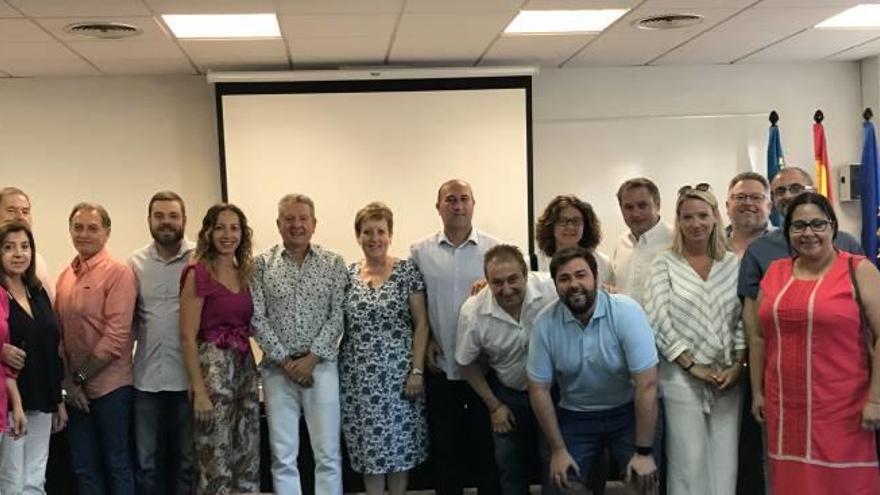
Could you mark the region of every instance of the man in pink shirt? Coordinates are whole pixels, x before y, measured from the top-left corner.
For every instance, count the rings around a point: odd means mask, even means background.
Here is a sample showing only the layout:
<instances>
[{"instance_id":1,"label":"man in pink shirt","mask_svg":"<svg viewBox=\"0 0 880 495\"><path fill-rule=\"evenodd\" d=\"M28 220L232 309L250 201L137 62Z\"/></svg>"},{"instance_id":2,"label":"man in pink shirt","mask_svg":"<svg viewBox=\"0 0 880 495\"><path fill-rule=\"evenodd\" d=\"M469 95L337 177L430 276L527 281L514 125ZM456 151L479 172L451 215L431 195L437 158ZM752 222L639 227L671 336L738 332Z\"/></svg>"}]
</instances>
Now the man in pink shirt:
<instances>
[{"instance_id":1,"label":"man in pink shirt","mask_svg":"<svg viewBox=\"0 0 880 495\"><path fill-rule=\"evenodd\" d=\"M136 279L128 265L111 257L105 246L110 234L110 216L101 205L80 202L73 209L69 218L69 229L77 255L59 277L56 288L55 308L61 329L61 337L65 361L65 381L69 414L68 431L72 468L77 477L80 494L134 494L132 451L129 439L130 414L133 395L132 378L132 322L137 293Z\"/></svg>"}]
</instances>

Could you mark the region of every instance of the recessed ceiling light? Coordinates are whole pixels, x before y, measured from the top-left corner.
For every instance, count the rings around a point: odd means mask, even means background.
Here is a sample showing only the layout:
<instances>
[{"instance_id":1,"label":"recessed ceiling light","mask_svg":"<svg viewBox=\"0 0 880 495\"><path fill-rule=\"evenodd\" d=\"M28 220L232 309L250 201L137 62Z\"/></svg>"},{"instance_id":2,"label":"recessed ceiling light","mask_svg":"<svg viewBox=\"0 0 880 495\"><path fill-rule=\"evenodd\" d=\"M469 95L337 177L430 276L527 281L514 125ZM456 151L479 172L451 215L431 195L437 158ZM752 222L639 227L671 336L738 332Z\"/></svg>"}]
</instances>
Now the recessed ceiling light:
<instances>
[{"instance_id":1,"label":"recessed ceiling light","mask_svg":"<svg viewBox=\"0 0 880 495\"><path fill-rule=\"evenodd\" d=\"M224 14L222 15L162 15L163 19L177 38L201 38L205 39L240 38L277 38L281 36L276 14Z\"/></svg>"},{"instance_id":2,"label":"recessed ceiling light","mask_svg":"<svg viewBox=\"0 0 880 495\"><path fill-rule=\"evenodd\" d=\"M863 4L855 6L825 20L815 26L817 28L824 28L828 29L839 28L880 28L880 4Z\"/></svg>"},{"instance_id":3,"label":"recessed ceiling light","mask_svg":"<svg viewBox=\"0 0 880 495\"><path fill-rule=\"evenodd\" d=\"M536 34L559 33L581 33L600 32L628 12L628 9L599 9L591 10L522 10L505 29L505 34Z\"/></svg>"}]
</instances>

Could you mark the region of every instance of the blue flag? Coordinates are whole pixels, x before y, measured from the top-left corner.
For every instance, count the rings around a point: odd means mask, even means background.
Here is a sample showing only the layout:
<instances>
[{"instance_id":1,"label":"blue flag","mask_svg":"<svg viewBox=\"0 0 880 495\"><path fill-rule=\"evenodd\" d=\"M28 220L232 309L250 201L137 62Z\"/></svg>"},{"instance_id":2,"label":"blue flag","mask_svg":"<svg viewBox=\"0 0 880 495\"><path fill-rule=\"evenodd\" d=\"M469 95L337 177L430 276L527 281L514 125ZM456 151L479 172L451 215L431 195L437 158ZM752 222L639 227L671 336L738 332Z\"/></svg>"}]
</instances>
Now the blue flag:
<instances>
[{"instance_id":1,"label":"blue flag","mask_svg":"<svg viewBox=\"0 0 880 495\"><path fill-rule=\"evenodd\" d=\"M880 266L880 254L878 250L878 216L880 214L880 202L878 202L878 190L880 190L880 178L878 178L878 157L875 130L873 124L866 120L863 124L863 149L861 158L860 177L862 218L862 230L861 239L863 249L869 259Z\"/></svg>"},{"instance_id":2,"label":"blue flag","mask_svg":"<svg viewBox=\"0 0 880 495\"><path fill-rule=\"evenodd\" d=\"M767 153L767 178L770 183L775 176L784 165L784 159L778 126L774 123L770 126ZM778 212L774 209L771 213L770 218L771 223L775 226L780 226L780 217Z\"/></svg>"}]
</instances>

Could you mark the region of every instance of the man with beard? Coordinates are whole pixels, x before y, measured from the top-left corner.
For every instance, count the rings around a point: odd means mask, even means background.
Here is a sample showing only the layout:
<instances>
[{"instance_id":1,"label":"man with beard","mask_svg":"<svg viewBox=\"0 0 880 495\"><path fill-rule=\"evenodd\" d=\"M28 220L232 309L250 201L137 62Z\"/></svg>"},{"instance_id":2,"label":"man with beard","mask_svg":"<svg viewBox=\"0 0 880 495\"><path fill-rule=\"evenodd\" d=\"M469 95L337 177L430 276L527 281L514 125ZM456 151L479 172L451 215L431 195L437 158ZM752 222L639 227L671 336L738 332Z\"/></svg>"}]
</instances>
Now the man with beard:
<instances>
[{"instance_id":1,"label":"man with beard","mask_svg":"<svg viewBox=\"0 0 880 495\"><path fill-rule=\"evenodd\" d=\"M626 477L636 482L645 493L657 493L657 468L652 454L657 420L657 369L658 359L653 332L641 307L628 296L608 293L595 287L597 264L592 254L579 246L558 251L551 260L550 269L559 298L538 316L530 341L527 369L530 402L550 447L550 480L559 487L570 488L573 483L584 483L593 460L603 447L608 446L620 466L626 466ZM551 396L551 388L555 381L559 388L560 399L555 408Z\"/></svg>"},{"instance_id":2,"label":"man with beard","mask_svg":"<svg viewBox=\"0 0 880 495\"><path fill-rule=\"evenodd\" d=\"M738 294L743 300L743 321L750 344L749 361L757 361L756 352L763 352L763 345L753 345L759 323L757 299L760 287L760 281L773 261L791 256L782 229L775 229L751 242L742 256L737 287ZM789 204L798 195L806 191L814 191L812 179L809 174L801 168L788 166L784 168L773 178L770 188L773 204L780 215L784 218ZM741 458L747 459L750 467L742 467L738 492L761 495L766 490L763 447L759 448L751 442L741 449ZM840 230L833 244L836 248L856 254L861 254L861 249L857 239ZM760 376L762 370L752 370L749 378L754 378L753 372ZM764 471L757 476L751 476L758 468ZM750 400L745 406L751 410ZM760 363L765 360L761 356ZM743 430L747 430L748 422Z\"/></svg>"},{"instance_id":3,"label":"man with beard","mask_svg":"<svg viewBox=\"0 0 880 495\"><path fill-rule=\"evenodd\" d=\"M528 400L526 366L529 338L535 319L542 309L558 299L550 279L543 273L529 272L521 252L516 246L501 244L489 249L485 255L484 268L488 288L469 298L461 308L455 357L467 381L484 402L490 413L491 425L494 436L494 452L503 494L528 494L532 466L537 462L539 449L539 430ZM487 379L478 363L478 357L485 356L494 373ZM541 462L543 478L546 478L546 462Z\"/></svg>"},{"instance_id":4,"label":"man with beard","mask_svg":"<svg viewBox=\"0 0 880 495\"><path fill-rule=\"evenodd\" d=\"M770 184L764 176L754 172L744 172L737 175L730 181L726 205L728 217L731 223L726 229L726 234L731 250L741 259L746 249L751 242L771 230L776 230L769 224L770 206Z\"/></svg>"},{"instance_id":5,"label":"man with beard","mask_svg":"<svg viewBox=\"0 0 880 495\"><path fill-rule=\"evenodd\" d=\"M141 494L166 493L190 494L193 477L193 446L191 432L191 413L187 392L189 383L182 359L180 344L179 311L179 289L181 275L196 244L183 238L186 221L184 200L172 191L161 191L152 196L148 208L148 224L153 242L133 253L129 262L138 282L138 296L134 322L137 344L133 367L135 394L134 408L137 463L136 482L137 492Z\"/></svg>"}]
</instances>

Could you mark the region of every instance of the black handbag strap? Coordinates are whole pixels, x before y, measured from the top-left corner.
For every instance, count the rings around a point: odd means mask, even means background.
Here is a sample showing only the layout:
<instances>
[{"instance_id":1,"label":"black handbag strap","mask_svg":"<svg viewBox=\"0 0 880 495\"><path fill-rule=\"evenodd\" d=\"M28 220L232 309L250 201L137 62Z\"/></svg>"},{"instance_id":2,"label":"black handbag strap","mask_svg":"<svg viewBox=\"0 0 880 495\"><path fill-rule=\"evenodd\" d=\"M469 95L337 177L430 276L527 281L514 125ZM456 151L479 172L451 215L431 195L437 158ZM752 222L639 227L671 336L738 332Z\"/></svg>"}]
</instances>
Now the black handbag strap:
<instances>
[{"instance_id":1,"label":"black handbag strap","mask_svg":"<svg viewBox=\"0 0 880 495\"><path fill-rule=\"evenodd\" d=\"M874 348L873 343L874 339L870 324L867 318L862 300L858 282L856 276L856 272L855 257L849 257L849 272L856 302L859 310L862 338L866 351L869 369L872 369L873 359L873 352Z\"/></svg>"}]
</instances>

